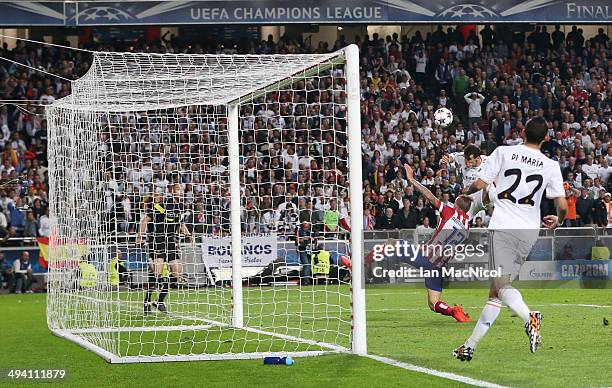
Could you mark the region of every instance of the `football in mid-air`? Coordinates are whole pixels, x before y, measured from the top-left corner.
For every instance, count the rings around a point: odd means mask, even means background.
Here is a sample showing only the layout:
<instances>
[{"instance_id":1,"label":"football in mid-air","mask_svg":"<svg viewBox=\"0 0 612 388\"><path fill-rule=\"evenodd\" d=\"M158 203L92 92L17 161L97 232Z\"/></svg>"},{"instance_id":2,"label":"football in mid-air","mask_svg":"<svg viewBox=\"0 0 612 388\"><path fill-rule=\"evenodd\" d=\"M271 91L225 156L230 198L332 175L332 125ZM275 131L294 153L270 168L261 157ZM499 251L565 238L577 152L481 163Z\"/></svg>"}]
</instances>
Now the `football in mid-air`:
<instances>
[{"instance_id":1,"label":"football in mid-air","mask_svg":"<svg viewBox=\"0 0 612 388\"><path fill-rule=\"evenodd\" d=\"M453 115L451 111L447 108L439 108L434 114L434 121L435 125L440 127L445 128L451 124L453 120Z\"/></svg>"}]
</instances>

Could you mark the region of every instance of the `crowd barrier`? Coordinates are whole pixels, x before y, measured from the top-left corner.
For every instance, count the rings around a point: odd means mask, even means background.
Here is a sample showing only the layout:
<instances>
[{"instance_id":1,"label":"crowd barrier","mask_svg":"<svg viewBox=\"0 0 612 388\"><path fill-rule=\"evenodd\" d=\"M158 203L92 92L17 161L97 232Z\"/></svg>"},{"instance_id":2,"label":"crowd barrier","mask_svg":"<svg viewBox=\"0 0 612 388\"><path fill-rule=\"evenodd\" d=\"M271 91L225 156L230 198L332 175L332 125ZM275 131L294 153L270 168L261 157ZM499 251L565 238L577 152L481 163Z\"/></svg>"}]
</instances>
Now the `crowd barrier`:
<instances>
[{"instance_id":1,"label":"crowd barrier","mask_svg":"<svg viewBox=\"0 0 612 388\"><path fill-rule=\"evenodd\" d=\"M590 227L566 227L553 229L539 229L539 238L527 259L529 261L547 261L579 259L588 260L592 258L592 248L598 244L602 244L612 251L612 228ZM393 229L391 230L376 230L364 232L364 241L367 248L375 243L379 243L391 239L407 240L414 243L423 243L436 231L432 229L426 231L417 229ZM479 235L486 235L488 228L470 228L470 239L475 238Z\"/></svg>"},{"instance_id":2,"label":"crowd barrier","mask_svg":"<svg viewBox=\"0 0 612 388\"><path fill-rule=\"evenodd\" d=\"M540 229L538 238L521 269L517 280L559 280L612 279L612 266L610 262L612 249L612 228L586 227L571 227L573 228ZM488 229L472 228L468 239L464 244L481 245L482 254L468 256L460 260L451 260L447 266L461 270L476 267L487 269L495 269L494 263L491 259ZM383 244L391 239L404 240L411 244L422 244L428 241L434 231L433 229L400 229L395 230L364 231L364 252L373 249L375 245ZM409 266L409 259L393 257L374 263L379 273L383 270L387 273ZM370 278L366 278L366 283L390 283L422 281L420 277L395 279L388 276L382 279L374 277L374 271L370 269ZM460 281L486 280L487 278L469 275L449 279Z\"/></svg>"},{"instance_id":3,"label":"crowd barrier","mask_svg":"<svg viewBox=\"0 0 612 388\"><path fill-rule=\"evenodd\" d=\"M602 273L606 271L612 248L612 228L584 227L573 228L541 229L536 243L528 257L523 269L533 275L523 274L522 278L548 278L553 279L570 277L590 269L588 261L599 258L597 265L607 265L596 270ZM299 266L299 256L294 242L285 238L272 238L259 236L255 239L245 238L246 249L243 253L244 268L248 273L255 272L278 258L282 258L287 266ZM198 266L217 267L226 267L229 262L229 239L209 239L200 236L194 245L181 244L187 270L196 273L202 272ZM47 273L46 262L41 256L36 238L10 238L0 250L9 264L19 258L24 251L29 251L33 272L39 274ZM434 230L410 229L364 231L364 251L367 252L373 245L382 243L390 239L406 240L412 243L425 243L429 238ZM110 255L118 247L123 253L129 268L135 271L142 271L146 269L147 255L146 246L138 246L134 243L135 235L120 236L114 246L98 246ZM485 248L485 254L475 259L469 258L453 265L463 265L484 264L489 262L487 229L471 228L469 241L473 243L481 243ZM348 243L344 240L328 240L320 239L323 248L332 252L332 260L337 263L340 255L349 253ZM608 257L601 257L607 253ZM222 262L226 265L217 264Z\"/></svg>"}]
</instances>

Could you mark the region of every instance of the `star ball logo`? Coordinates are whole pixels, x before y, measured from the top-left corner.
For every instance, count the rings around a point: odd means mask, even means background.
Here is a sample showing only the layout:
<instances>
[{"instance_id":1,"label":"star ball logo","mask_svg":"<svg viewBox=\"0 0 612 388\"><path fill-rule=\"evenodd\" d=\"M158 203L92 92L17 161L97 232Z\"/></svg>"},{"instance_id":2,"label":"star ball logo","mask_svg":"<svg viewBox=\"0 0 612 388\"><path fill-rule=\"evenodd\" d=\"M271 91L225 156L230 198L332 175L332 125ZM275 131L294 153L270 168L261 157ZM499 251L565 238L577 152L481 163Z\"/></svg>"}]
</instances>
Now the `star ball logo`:
<instances>
[{"instance_id":1,"label":"star ball logo","mask_svg":"<svg viewBox=\"0 0 612 388\"><path fill-rule=\"evenodd\" d=\"M499 17L499 14L492 10L481 5L473 4L462 4L453 6L437 14L437 17L454 18L461 18L465 16L469 16L475 18Z\"/></svg>"},{"instance_id":2,"label":"star ball logo","mask_svg":"<svg viewBox=\"0 0 612 388\"><path fill-rule=\"evenodd\" d=\"M126 21L135 18L124 10L119 8L104 6L98 6L96 7L87 8L78 13L78 19L83 22L92 21Z\"/></svg>"},{"instance_id":3,"label":"star ball logo","mask_svg":"<svg viewBox=\"0 0 612 388\"><path fill-rule=\"evenodd\" d=\"M397 11L401 11L409 13L414 13L433 18L437 18L447 20L451 19L464 20L483 20L500 19L527 12L530 12L559 2L556 0L503 1L483 0L462 3L457 1L447 1L433 2L421 0L379 0L378 3L385 3L388 7Z\"/></svg>"}]
</instances>

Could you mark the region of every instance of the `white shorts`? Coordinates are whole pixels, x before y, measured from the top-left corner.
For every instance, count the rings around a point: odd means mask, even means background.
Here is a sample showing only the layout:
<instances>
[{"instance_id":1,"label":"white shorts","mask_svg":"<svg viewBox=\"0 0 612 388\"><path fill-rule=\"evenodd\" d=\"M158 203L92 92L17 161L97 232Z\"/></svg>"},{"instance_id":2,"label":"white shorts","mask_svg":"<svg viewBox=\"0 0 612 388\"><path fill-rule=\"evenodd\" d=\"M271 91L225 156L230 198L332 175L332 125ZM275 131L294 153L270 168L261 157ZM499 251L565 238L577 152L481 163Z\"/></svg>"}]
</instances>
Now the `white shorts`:
<instances>
[{"instance_id":1,"label":"white shorts","mask_svg":"<svg viewBox=\"0 0 612 388\"><path fill-rule=\"evenodd\" d=\"M500 276L509 276L511 281L515 279L518 275L521 267L525 261L538 238L538 232L534 230L492 230L490 236L490 269L500 270Z\"/></svg>"}]
</instances>

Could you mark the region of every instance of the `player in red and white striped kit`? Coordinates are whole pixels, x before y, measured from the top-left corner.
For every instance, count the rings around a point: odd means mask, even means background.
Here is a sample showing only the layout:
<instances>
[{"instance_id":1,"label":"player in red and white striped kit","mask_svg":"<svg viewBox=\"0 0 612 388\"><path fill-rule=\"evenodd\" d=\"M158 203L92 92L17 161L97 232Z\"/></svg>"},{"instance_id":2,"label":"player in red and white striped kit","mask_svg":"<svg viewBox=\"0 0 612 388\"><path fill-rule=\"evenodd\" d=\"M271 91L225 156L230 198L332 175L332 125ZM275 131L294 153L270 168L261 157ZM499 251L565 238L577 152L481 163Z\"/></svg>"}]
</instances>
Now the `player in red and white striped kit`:
<instances>
[{"instance_id":1,"label":"player in red and white striped kit","mask_svg":"<svg viewBox=\"0 0 612 388\"><path fill-rule=\"evenodd\" d=\"M408 165L404 165L408 179L440 213L440 221L434 234L424 246L426 250L420 249L416 257L410 258L410 266L418 267L438 275L425 278L425 284L428 291L428 304L431 310L444 315L453 316L458 322L470 322L469 317L460 306L450 306L441 299L443 287L443 278L441 269L454 257L448 253L448 247L453 247L463 243L469 236L469 218L466 212L470 209L472 199L468 196L459 196L453 205L444 203L434 196L434 194L414 178L413 169ZM394 240L389 240L384 244L394 246L404 243ZM374 252L370 252L365 258L366 262L373 260ZM406 257L396 253L391 259L401 259Z\"/></svg>"}]
</instances>

